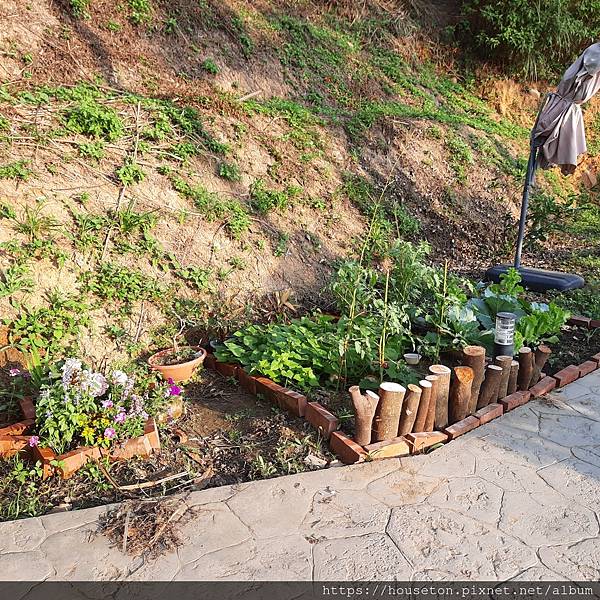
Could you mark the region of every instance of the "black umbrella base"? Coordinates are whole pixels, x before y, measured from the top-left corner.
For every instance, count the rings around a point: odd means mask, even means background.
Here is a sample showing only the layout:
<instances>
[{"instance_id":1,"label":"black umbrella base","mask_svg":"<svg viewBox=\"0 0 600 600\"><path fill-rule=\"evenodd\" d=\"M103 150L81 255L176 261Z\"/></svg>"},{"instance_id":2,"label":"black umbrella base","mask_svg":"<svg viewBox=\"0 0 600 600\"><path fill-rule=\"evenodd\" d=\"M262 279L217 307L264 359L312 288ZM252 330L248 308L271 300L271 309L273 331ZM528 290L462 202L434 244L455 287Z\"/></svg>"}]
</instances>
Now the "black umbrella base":
<instances>
[{"instance_id":1,"label":"black umbrella base","mask_svg":"<svg viewBox=\"0 0 600 600\"><path fill-rule=\"evenodd\" d=\"M526 288L532 291L542 292L553 289L555 290L564 291L581 288L585 285L584 279L580 276L575 274L523 267L518 268L522 278L522 285ZM498 282L501 275L507 272L513 265L498 265L492 267L486 271L485 280L488 281Z\"/></svg>"}]
</instances>

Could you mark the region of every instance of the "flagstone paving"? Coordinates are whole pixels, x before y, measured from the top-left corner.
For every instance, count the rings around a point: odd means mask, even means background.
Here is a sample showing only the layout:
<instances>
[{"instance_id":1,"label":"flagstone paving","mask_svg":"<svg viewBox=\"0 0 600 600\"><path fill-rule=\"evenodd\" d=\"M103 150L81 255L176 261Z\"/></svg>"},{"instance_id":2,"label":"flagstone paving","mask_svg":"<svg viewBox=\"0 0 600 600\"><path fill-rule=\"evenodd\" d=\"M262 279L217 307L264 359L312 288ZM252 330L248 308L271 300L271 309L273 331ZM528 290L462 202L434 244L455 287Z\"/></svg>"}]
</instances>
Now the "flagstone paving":
<instances>
[{"instance_id":1,"label":"flagstone paving","mask_svg":"<svg viewBox=\"0 0 600 600\"><path fill-rule=\"evenodd\" d=\"M106 511L106 506L0 524L0 579L7 580L358 580L396 579L543 580L600 580L600 371L541 400L537 399L425 456L386 460L192 493L184 499L198 514L182 528L184 542L175 552L152 561L124 556L96 531L98 517Z\"/></svg>"}]
</instances>

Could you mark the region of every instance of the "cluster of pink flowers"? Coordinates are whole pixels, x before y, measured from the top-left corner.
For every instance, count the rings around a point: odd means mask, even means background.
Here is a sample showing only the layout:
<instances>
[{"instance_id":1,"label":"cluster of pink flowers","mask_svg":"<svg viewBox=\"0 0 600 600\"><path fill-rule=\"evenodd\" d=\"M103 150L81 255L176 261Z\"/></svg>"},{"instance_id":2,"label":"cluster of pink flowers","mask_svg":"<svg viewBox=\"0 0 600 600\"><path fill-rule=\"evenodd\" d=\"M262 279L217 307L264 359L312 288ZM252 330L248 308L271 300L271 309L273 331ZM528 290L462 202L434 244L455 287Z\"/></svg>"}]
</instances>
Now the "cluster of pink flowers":
<instances>
[{"instance_id":1,"label":"cluster of pink flowers","mask_svg":"<svg viewBox=\"0 0 600 600\"><path fill-rule=\"evenodd\" d=\"M169 377L168 382L170 386L167 391L166 396L177 396L181 395L182 391L182 388L181 388L175 384L173 379Z\"/></svg>"},{"instance_id":2,"label":"cluster of pink flowers","mask_svg":"<svg viewBox=\"0 0 600 600\"><path fill-rule=\"evenodd\" d=\"M122 407L118 407L119 412L115 415L114 420L115 423L122 423L127 419L127 415L125 411Z\"/></svg>"},{"instance_id":3,"label":"cluster of pink flowers","mask_svg":"<svg viewBox=\"0 0 600 600\"><path fill-rule=\"evenodd\" d=\"M14 378L17 377L28 378L30 377L30 373L26 370L22 370L18 368L11 368L9 371L9 375Z\"/></svg>"}]
</instances>

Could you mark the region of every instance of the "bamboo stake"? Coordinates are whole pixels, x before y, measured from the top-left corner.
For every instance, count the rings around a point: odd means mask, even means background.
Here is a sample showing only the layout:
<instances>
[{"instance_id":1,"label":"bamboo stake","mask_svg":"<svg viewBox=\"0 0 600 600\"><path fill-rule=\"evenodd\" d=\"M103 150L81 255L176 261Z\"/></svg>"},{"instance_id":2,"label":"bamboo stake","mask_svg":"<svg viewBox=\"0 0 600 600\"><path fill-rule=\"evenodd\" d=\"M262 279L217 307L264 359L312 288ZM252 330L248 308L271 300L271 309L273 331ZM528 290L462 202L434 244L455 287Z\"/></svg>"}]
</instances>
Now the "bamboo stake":
<instances>
[{"instance_id":1,"label":"bamboo stake","mask_svg":"<svg viewBox=\"0 0 600 600\"><path fill-rule=\"evenodd\" d=\"M436 375L429 375L424 379L431 384L430 400L428 409L427 416L425 423L425 431L430 432L434 430L436 409L437 396L438 392L439 384L439 377Z\"/></svg>"},{"instance_id":2,"label":"bamboo stake","mask_svg":"<svg viewBox=\"0 0 600 600\"><path fill-rule=\"evenodd\" d=\"M426 380L422 380L418 383L421 389L421 396L416 418L413 428L413 432L421 432L426 431L425 427L426 425L430 403L432 390L433 386L431 382Z\"/></svg>"},{"instance_id":3,"label":"bamboo stake","mask_svg":"<svg viewBox=\"0 0 600 600\"><path fill-rule=\"evenodd\" d=\"M382 382L379 388L379 402L375 413L373 430L375 443L376 442L389 440L397 436L402 405L406 389L399 384L391 382Z\"/></svg>"},{"instance_id":4,"label":"bamboo stake","mask_svg":"<svg viewBox=\"0 0 600 600\"><path fill-rule=\"evenodd\" d=\"M435 426L438 429L442 429L448 425L448 402L451 372L449 368L443 365L438 364L430 366L429 370L431 374L437 375L439 379L438 384L438 388L436 401Z\"/></svg>"},{"instance_id":5,"label":"bamboo stake","mask_svg":"<svg viewBox=\"0 0 600 600\"><path fill-rule=\"evenodd\" d=\"M474 375L471 392L471 396L468 409L468 413L470 414L474 413L476 409L481 387L485 376L485 348L478 346L466 346L463 350L463 364L473 369Z\"/></svg>"},{"instance_id":6,"label":"bamboo stake","mask_svg":"<svg viewBox=\"0 0 600 600\"><path fill-rule=\"evenodd\" d=\"M495 360L494 364L502 368L502 373L499 386L497 400L502 399L506 397L507 393L510 375L512 360L513 362L513 358L509 356L498 356Z\"/></svg>"},{"instance_id":7,"label":"bamboo stake","mask_svg":"<svg viewBox=\"0 0 600 600\"><path fill-rule=\"evenodd\" d=\"M379 399L379 397L375 394L362 395L358 386L351 386L349 390L352 400L354 410L355 424L355 441L359 444L364 446L371 443L373 420Z\"/></svg>"},{"instance_id":8,"label":"bamboo stake","mask_svg":"<svg viewBox=\"0 0 600 600\"><path fill-rule=\"evenodd\" d=\"M496 365L489 365L486 369L485 379L481 389L478 401L477 408L480 409L497 400L499 385L500 387L500 381L502 374L502 368Z\"/></svg>"},{"instance_id":9,"label":"bamboo stake","mask_svg":"<svg viewBox=\"0 0 600 600\"><path fill-rule=\"evenodd\" d=\"M402 436L408 433L412 432L414 424L416 419L422 392L420 387L414 384L409 384L407 387L407 393L403 403L400 421L398 431L398 436Z\"/></svg>"},{"instance_id":10,"label":"bamboo stake","mask_svg":"<svg viewBox=\"0 0 600 600\"><path fill-rule=\"evenodd\" d=\"M474 373L473 369L467 366L460 366L453 369L454 375L452 379L449 395L449 422L452 424L462 420L467 416L471 398L472 386L474 378Z\"/></svg>"},{"instance_id":11,"label":"bamboo stake","mask_svg":"<svg viewBox=\"0 0 600 600\"><path fill-rule=\"evenodd\" d=\"M519 351L518 361L519 363L519 371L517 381L518 390L525 391L529 389L529 384L531 380L533 372L534 362L533 354L531 348L527 347L522 347Z\"/></svg>"},{"instance_id":12,"label":"bamboo stake","mask_svg":"<svg viewBox=\"0 0 600 600\"><path fill-rule=\"evenodd\" d=\"M512 360L511 367L507 392L507 395L511 395L513 393L517 390L517 382L519 367L518 361Z\"/></svg>"},{"instance_id":13,"label":"bamboo stake","mask_svg":"<svg viewBox=\"0 0 600 600\"><path fill-rule=\"evenodd\" d=\"M544 367L552 351L547 345L540 344L535 351L534 363L532 375L529 385L530 388L537 383L540 378L540 374Z\"/></svg>"}]
</instances>

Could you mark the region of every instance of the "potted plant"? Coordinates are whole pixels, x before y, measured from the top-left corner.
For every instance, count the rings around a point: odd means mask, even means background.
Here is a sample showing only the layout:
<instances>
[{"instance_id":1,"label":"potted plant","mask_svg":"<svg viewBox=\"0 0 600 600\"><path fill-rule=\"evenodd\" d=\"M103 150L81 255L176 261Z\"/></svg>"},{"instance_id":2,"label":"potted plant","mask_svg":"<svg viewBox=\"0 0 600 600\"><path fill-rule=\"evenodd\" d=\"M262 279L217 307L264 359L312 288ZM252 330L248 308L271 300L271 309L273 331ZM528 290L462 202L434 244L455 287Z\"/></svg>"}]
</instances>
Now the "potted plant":
<instances>
[{"instance_id":1,"label":"potted plant","mask_svg":"<svg viewBox=\"0 0 600 600\"><path fill-rule=\"evenodd\" d=\"M187 324L186 320L173 311L180 323L180 327L177 333L173 337L173 346L155 353L147 361L150 369L159 373L166 380L173 384L189 380L191 378L198 366L202 364L207 355L207 351L203 348L199 346L179 346L177 341Z\"/></svg>"}]
</instances>

